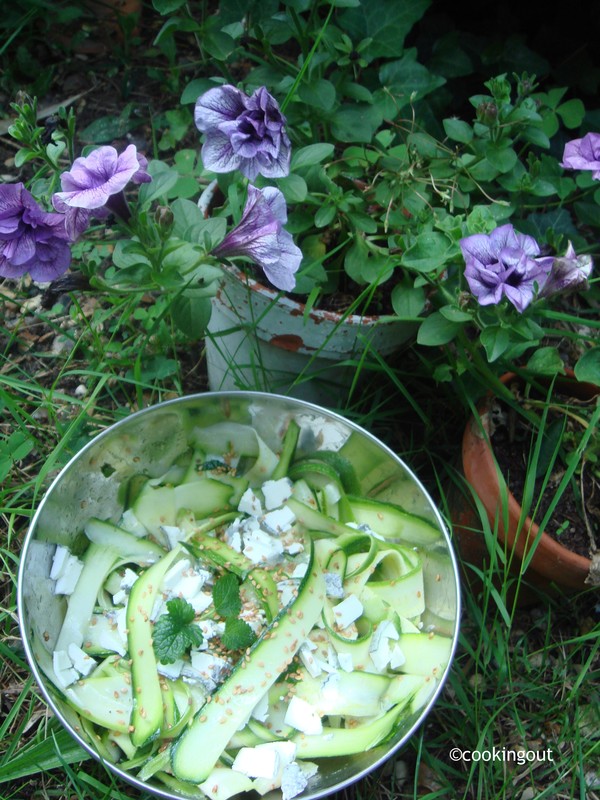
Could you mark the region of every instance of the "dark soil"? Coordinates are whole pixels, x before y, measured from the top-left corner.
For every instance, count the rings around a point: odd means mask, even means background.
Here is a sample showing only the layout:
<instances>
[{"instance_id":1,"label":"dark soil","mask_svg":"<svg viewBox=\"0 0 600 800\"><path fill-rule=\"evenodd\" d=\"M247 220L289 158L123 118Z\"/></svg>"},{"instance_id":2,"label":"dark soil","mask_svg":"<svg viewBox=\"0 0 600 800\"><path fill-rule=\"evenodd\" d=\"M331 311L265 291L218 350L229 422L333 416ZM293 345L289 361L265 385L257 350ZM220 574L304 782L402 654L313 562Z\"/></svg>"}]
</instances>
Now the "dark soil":
<instances>
[{"instance_id":1,"label":"dark soil","mask_svg":"<svg viewBox=\"0 0 600 800\"><path fill-rule=\"evenodd\" d=\"M600 545L600 482L588 463L583 470L583 479L578 469L559 499L545 528L546 533L573 552L588 558ZM515 412L502 404L498 404L494 429L491 438L495 455L502 473L505 477L509 488L518 501L522 501L524 484L527 476L529 457L535 442L535 433L527 422ZM543 485L548 473L545 469L538 469L539 475L536 479L530 516L538 523L542 521L555 498L566 468L562 453L550 469L550 476L543 491ZM562 425L561 413L548 414L546 430L550 432L553 424ZM573 428L569 421L568 428Z\"/></svg>"}]
</instances>

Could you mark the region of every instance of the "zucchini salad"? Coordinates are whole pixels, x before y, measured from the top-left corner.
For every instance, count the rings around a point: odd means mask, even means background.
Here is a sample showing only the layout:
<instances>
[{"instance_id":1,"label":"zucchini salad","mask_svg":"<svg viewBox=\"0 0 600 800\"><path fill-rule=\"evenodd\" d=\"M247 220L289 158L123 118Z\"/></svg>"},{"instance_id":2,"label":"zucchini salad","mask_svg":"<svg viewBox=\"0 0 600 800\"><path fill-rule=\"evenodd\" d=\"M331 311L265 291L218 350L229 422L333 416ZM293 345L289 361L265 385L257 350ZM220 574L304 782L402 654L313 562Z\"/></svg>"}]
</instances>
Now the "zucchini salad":
<instances>
[{"instance_id":1,"label":"zucchini salad","mask_svg":"<svg viewBox=\"0 0 600 800\"><path fill-rule=\"evenodd\" d=\"M50 562L53 592L66 598L66 613L53 652L36 647L38 664L77 716L77 730L92 742L100 756L135 777L179 794L223 800L238 793L280 790L284 800L317 786L323 760L363 753L393 737L401 723L428 703L452 655L451 618L435 612L437 585L449 586L450 558L435 555L443 533L431 522L375 495L361 496L360 470L343 453L325 450L303 453L298 448L299 426L291 419L275 453L250 425L228 421L194 429L190 448L159 479L136 474L123 489L125 510L118 522L89 518L80 537L83 547L56 545Z\"/></svg>"}]
</instances>

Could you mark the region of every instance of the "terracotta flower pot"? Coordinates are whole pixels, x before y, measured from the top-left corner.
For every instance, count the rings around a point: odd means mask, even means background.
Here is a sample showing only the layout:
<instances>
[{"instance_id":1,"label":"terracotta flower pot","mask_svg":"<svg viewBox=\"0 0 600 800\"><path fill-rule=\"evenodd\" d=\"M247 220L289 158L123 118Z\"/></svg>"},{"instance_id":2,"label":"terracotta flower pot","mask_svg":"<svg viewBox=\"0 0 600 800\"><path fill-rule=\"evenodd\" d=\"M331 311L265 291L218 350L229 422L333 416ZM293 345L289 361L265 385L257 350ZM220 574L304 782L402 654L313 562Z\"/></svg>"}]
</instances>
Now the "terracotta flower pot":
<instances>
[{"instance_id":1,"label":"terracotta flower pot","mask_svg":"<svg viewBox=\"0 0 600 800\"><path fill-rule=\"evenodd\" d=\"M527 516L523 522L521 505L512 493L508 493L508 509L500 493L498 470L490 442L490 414L493 397L488 397L479 405L479 416L470 418L464 433L462 445L462 467L464 476L483 505L493 530L497 532L500 541L512 555L512 573L519 573L525 555L532 557L524 574L528 582L546 589L551 589L553 585L568 591L589 589L588 577L592 563L591 559L573 552L544 532ZM455 505L452 515L459 548L465 561L480 566L489 558L483 535L479 530L481 523L473 505L463 500ZM571 396L581 399L591 399L600 393L600 387L589 383L577 382L572 372L567 378L558 378L554 386L560 391L567 389ZM506 386L521 380L511 372L501 379Z\"/></svg>"}]
</instances>

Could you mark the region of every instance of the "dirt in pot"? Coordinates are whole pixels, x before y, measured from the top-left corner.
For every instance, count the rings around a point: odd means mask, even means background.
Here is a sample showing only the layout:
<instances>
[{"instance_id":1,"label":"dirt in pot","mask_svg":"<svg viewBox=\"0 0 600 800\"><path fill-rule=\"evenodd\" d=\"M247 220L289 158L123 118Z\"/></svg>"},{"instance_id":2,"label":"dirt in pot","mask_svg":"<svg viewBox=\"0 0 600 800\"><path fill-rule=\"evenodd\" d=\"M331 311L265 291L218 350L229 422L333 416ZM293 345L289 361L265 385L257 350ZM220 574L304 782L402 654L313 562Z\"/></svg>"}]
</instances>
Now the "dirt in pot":
<instances>
[{"instance_id":1,"label":"dirt in pot","mask_svg":"<svg viewBox=\"0 0 600 800\"><path fill-rule=\"evenodd\" d=\"M586 402L560 397L548 412L537 466L533 499L529 514L538 525L543 520L551 506L556 503L544 530L548 535L573 552L588 558L600 550L600 444L597 433L592 436L581 461L560 497L556 500L558 490L572 456L570 446L579 439L584 429L577 421L590 416L597 401ZM493 410L494 423L491 438L493 448L499 467L507 482L509 489L520 504L523 500L523 490L530 466L531 458L539 432L519 412L498 401ZM543 400L534 400L528 409L541 417ZM564 405L568 402L570 413L565 416ZM557 446L559 455L553 459Z\"/></svg>"}]
</instances>

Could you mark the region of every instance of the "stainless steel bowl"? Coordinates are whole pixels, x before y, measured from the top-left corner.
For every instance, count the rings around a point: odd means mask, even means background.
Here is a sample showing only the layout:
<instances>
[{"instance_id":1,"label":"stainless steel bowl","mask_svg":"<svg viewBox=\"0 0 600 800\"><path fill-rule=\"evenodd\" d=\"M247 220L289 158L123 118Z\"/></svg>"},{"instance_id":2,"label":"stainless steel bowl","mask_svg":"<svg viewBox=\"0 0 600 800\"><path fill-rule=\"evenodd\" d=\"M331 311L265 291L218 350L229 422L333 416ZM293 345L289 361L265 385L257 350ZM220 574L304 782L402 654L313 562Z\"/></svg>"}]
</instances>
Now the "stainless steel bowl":
<instances>
[{"instance_id":1,"label":"stainless steel bowl","mask_svg":"<svg viewBox=\"0 0 600 800\"><path fill-rule=\"evenodd\" d=\"M93 741L86 739L74 711L64 702L39 666L41 648L51 655L65 612L65 598L55 595L49 575L55 544L72 546L87 520L93 516L117 521L123 509L123 487L133 474L144 472L154 478L164 473L174 460L187 449L191 429L230 419L253 426L264 440L274 446L291 417L300 425L299 451L338 450L351 439L359 442L361 464L369 464L368 473L362 478L362 494L369 495L377 486L377 497L394 502L429 519L443 534L432 552L422 552L426 579L439 580L438 567L441 559L446 563L444 593L436 592L436 608L425 611L452 641L451 658L434 693L424 707L406 718L393 739L369 751L346 758L321 760L318 776L300 796L304 800L315 800L357 781L390 757L409 739L434 705L449 671L457 641L460 600L458 569L446 525L421 483L401 459L369 433L340 416L315 405L277 395L254 392L218 392L190 396L162 403L131 415L100 434L70 460L51 485L37 510L25 540L19 569L18 604L22 639L31 669L50 708L80 745L96 759L101 760ZM114 763L107 766L122 779L157 796L173 800L181 798L156 782L143 782Z\"/></svg>"}]
</instances>

